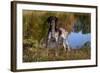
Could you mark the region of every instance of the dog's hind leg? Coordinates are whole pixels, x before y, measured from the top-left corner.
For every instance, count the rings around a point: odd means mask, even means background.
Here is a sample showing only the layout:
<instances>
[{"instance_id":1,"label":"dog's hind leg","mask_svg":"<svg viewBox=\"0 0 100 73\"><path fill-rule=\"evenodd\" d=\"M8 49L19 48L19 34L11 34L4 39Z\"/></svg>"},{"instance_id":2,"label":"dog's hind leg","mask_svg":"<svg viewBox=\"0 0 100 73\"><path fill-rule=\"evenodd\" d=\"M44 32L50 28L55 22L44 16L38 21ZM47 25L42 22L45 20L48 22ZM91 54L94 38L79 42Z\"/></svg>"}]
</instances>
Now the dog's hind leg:
<instances>
[{"instance_id":1,"label":"dog's hind leg","mask_svg":"<svg viewBox=\"0 0 100 73\"><path fill-rule=\"evenodd\" d=\"M64 39L63 42L64 51L66 51L66 44Z\"/></svg>"},{"instance_id":2,"label":"dog's hind leg","mask_svg":"<svg viewBox=\"0 0 100 73\"><path fill-rule=\"evenodd\" d=\"M66 42L68 50L69 52L71 50L69 46L68 40L66 40Z\"/></svg>"}]
</instances>

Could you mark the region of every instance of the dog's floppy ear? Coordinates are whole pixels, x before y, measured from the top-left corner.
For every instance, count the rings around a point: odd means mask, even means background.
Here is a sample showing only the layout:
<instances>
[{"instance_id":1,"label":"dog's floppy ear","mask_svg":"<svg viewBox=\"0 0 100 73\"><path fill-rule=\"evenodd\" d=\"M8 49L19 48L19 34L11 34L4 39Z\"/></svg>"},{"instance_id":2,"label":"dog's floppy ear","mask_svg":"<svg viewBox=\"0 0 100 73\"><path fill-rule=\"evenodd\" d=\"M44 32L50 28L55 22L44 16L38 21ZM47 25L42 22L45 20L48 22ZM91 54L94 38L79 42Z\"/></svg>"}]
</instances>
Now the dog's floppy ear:
<instances>
[{"instance_id":1,"label":"dog's floppy ear","mask_svg":"<svg viewBox=\"0 0 100 73\"><path fill-rule=\"evenodd\" d=\"M47 22L49 25L52 19L52 16L50 16L47 18Z\"/></svg>"},{"instance_id":2,"label":"dog's floppy ear","mask_svg":"<svg viewBox=\"0 0 100 73\"><path fill-rule=\"evenodd\" d=\"M55 15L53 18L57 24L58 19Z\"/></svg>"}]
</instances>

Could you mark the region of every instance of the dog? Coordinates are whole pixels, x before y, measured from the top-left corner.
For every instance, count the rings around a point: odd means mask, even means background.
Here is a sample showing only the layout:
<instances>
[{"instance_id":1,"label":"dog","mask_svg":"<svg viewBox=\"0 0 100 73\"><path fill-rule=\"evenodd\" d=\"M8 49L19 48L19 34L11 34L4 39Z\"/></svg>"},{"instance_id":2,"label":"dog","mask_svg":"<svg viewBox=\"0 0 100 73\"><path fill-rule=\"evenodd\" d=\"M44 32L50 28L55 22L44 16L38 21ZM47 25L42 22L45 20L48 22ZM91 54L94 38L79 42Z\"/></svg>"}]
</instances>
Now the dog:
<instances>
[{"instance_id":1,"label":"dog","mask_svg":"<svg viewBox=\"0 0 100 73\"><path fill-rule=\"evenodd\" d=\"M68 39L66 38L68 38L68 34L70 33L66 32L68 31L61 27L58 28L57 26L58 18L55 16L50 16L50 18L49 16L47 20L49 27L49 28L47 36L47 43L46 47L49 48L59 48L59 44L62 40L62 45L63 45L65 52L67 47L69 52L70 50L70 48L68 43Z\"/></svg>"}]
</instances>

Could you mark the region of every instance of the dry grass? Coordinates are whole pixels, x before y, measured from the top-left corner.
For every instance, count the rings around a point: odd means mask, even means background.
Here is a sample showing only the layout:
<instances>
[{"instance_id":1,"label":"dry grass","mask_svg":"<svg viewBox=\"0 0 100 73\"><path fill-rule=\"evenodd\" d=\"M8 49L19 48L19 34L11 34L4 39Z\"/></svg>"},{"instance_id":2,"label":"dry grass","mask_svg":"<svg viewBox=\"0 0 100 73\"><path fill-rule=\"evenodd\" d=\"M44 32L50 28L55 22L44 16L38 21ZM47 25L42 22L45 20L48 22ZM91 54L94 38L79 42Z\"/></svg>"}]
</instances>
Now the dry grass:
<instances>
[{"instance_id":1,"label":"dry grass","mask_svg":"<svg viewBox=\"0 0 100 73\"><path fill-rule=\"evenodd\" d=\"M53 49L39 48L29 48L24 50L23 51L23 62L33 62L48 61L52 61L67 60L77 60L86 59L90 59L91 55L90 48L84 48L78 49L74 49L70 51L66 51L66 52L62 49Z\"/></svg>"}]
</instances>

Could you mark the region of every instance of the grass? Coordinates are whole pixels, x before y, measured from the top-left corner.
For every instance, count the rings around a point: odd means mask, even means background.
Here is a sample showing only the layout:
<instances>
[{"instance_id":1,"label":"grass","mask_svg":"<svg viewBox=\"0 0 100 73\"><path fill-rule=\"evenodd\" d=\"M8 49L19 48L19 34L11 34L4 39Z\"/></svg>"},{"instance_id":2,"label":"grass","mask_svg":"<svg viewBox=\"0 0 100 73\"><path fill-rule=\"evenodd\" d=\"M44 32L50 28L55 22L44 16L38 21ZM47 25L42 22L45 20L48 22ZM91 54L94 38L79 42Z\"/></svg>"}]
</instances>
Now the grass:
<instances>
[{"instance_id":1,"label":"grass","mask_svg":"<svg viewBox=\"0 0 100 73\"><path fill-rule=\"evenodd\" d=\"M40 48L26 48L28 49L24 49L23 52L23 62L33 62L48 61L54 61L69 60L79 60L86 59L90 59L91 55L91 51L90 53L91 49L90 48L86 48L76 49L72 49L71 51L67 51L65 52L63 48L59 49L54 49Z\"/></svg>"}]
</instances>

